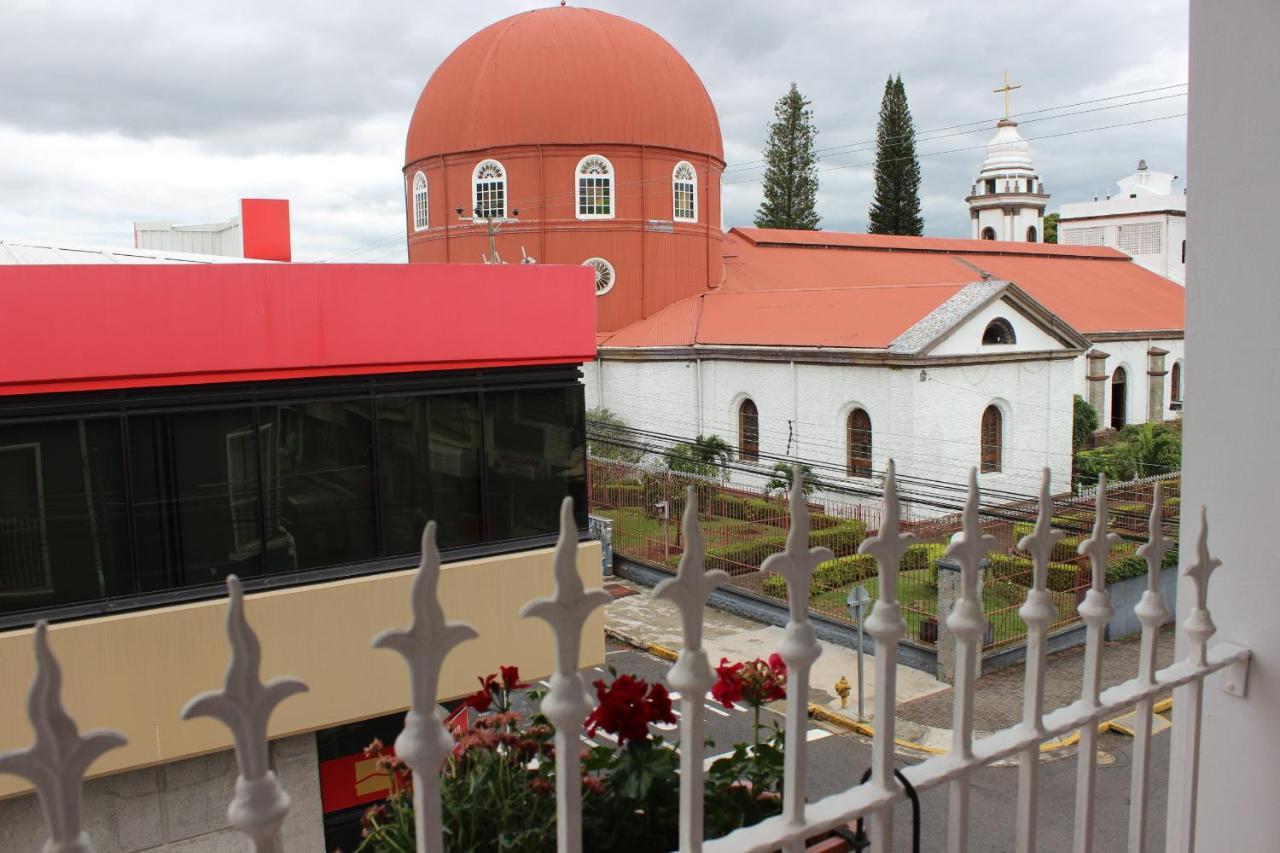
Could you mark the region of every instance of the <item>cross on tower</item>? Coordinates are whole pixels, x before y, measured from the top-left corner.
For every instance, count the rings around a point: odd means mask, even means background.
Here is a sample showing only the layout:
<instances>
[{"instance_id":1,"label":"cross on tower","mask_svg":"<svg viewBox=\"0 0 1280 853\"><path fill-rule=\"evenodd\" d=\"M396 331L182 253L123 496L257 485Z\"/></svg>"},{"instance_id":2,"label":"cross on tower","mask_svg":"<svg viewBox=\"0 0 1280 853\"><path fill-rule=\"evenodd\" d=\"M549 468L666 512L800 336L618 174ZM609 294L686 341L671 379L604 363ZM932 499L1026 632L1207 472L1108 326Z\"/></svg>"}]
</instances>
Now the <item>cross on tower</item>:
<instances>
[{"instance_id":1,"label":"cross on tower","mask_svg":"<svg viewBox=\"0 0 1280 853\"><path fill-rule=\"evenodd\" d=\"M1004 73L1004 86L993 90L994 93L1004 93L1005 106L1004 113L1004 120L1009 119L1010 113L1010 91L1021 88L1021 84L1011 85L1007 68Z\"/></svg>"}]
</instances>

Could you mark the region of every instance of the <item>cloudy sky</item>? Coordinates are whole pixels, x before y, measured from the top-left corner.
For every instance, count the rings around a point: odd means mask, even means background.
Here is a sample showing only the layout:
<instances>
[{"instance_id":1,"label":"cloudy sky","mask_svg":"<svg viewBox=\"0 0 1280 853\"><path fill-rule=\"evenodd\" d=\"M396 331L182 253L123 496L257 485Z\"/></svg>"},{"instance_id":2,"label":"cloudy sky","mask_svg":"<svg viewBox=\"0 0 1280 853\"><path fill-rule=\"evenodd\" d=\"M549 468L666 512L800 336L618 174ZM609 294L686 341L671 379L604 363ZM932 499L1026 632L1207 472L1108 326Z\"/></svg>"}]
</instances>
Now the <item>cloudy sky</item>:
<instances>
[{"instance_id":1,"label":"cloudy sky","mask_svg":"<svg viewBox=\"0 0 1280 853\"><path fill-rule=\"evenodd\" d=\"M0 238L32 237L115 246L131 245L133 220L213 221L232 215L242 195L291 199L295 260L403 260L403 139L415 100L435 67L462 40L488 23L536 5L505 0L466 4L437 0L345 2L326 0L221 0L213 5L137 0L0 0L0 80L5 81L0 120ZM1018 84L1012 104L1055 205L1106 192L1143 157L1156 169L1184 175L1186 89L1187 0L986 0L811 1L807 0L600 0L592 5L641 21L674 43L702 77L719 111L729 166L724 184L725 224L749 224L760 197L758 162L774 102L793 80L811 100L823 153L819 207L825 229L863 231L871 192L874 125L886 75L903 75L920 140L926 234L969 236L965 197L1003 104L994 89L1007 66Z\"/></svg>"}]
</instances>

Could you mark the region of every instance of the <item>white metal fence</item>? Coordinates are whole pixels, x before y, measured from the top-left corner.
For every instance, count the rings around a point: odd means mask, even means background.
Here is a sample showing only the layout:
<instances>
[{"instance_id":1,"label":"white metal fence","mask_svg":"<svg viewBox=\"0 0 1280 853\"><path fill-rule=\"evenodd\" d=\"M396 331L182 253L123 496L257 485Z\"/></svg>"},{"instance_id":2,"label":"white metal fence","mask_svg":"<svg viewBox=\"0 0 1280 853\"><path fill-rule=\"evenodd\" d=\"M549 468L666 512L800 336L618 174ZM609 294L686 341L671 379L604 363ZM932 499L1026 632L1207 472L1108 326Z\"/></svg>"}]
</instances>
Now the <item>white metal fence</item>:
<instances>
[{"instance_id":1,"label":"white metal fence","mask_svg":"<svg viewBox=\"0 0 1280 853\"><path fill-rule=\"evenodd\" d=\"M1250 651L1229 643L1207 646L1215 628L1206 606L1209 576L1220 563L1208 553L1208 529L1203 510L1195 557L1182 572L1196 585L1196 599L1183 628L1191 653L1164 670L1155 671L1156 634L1167 609L1155 581L1170 540L1161 533L1162 496L1157 492L1150 519L1149 540L1138 552L1149 562L1149 587L1135 611L1143 627L1141 664L1133 679L1100 691L1104 627L1112 612L1104 582L1106 559L1115 536L1107 530L1106 488L1099 489L1093 533L1078 548L1091 561L1093 585L1078 609L1089 630L1080 700L1046 714L1043 708L1046 633L1056 614L1045 582L1053 545L1063 534L1050 528L1053 510L1045 469L1035 530L1018 544L1032 555L1035 577L1020 614L1029 628L1023 723L973 741L974 682L985 623L977 590L979 562L991 546L979 525L976 473L971 475L962 528L946 552L962 566L962 597L945 621L959 648L951 751L900 771L916 790L949 786L949 851L989 847L971 837L970 786L975 770L1010 756L1019 756L1016 850L1035 850L1039 744L1080 729L1073 847L1078 851L1094 850L1096 724L1137 706L1128 850L1144 851L1149 815L1151 711L1157 693L1189 684L1189 700L1179 705L1175 724L1191 744L1181 799L1169 803L1167 850L1190 851L1194 846L1200 705L1205 678L1217 670L1232 668L1224 689L1243 693ZM810 803L805 796L806 716L810 667L821 652L807 608L812 571L831 552L808 545L809 521L798 470L790 504L792 519L785 551L770 557L765 568L784 576L789 587L790 619L778 651L788 666L783 813L715 840L702 841L704 699L714 679L702 640L703 610L712 591L728 579L724 572L703 570L704 546L691 487L683 522L688 545L676 575L652 593L679 606L685 645L668 678L681 700L680 849L687 851L803 851L807 839L863 815L869 818L873 851L893 850L893 811L905 798L893 765L897 641L906 630L896 592L899 560L914 536L899 532L896 481L889 463L880 533L859 547L878 561L881 595L865 625L876 641L875 727L870 781ZM193 698L182 716L212 716L232 730L240 773L228 817L260 853L273 853L290 800L267 765L267 720L277 704L307 686L291 678L260 682L258 640L245 619L240 584L232 577L227 630L232 653L223 690ZM372 642L403 655L410 671L412 706L395 751L413 771L418 851L442 851L439 775L452 746L436 696L440 665L453 647L477 635L469 625L446 622L436 592L440 568L433 523L423 535L423 557L412 590L413 625L407 629L385 631ZM584 589L574 562L577 534L568 498L561 510L561 536L554 554L555 594L526 604L522 616L545 620L555 637L556 667L540 709L556 727L557 833L560 853L581 851L581 780L577 734L593 703L577 665L584 621L610 597L601 589ZM38 792L51 838L47 853L90 853L93 846L81 826L80 795L84 773L95 758L125 741L117 732L99 730L82 735L61 705L61 672L42 622L35 631L37 671L27 702L36 742L29 749L0 754L0 770L26 777Z\"/></svg>"}]
</instances>

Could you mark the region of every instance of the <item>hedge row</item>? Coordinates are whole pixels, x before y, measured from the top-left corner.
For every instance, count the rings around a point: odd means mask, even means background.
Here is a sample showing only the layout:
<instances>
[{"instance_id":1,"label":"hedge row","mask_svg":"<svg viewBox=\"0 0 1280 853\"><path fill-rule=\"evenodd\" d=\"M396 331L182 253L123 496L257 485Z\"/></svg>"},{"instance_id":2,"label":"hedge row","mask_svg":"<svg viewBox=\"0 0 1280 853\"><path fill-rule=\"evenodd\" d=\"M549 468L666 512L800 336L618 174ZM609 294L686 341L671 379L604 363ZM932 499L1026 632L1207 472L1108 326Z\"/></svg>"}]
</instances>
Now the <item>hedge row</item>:
<instances>
[{"instance_id":1,"label":"hedge row","mask_svg":"<svg viewBox=\"0 0 1280 853\"><path fill-rule=\"evenodd\" d=\"M1062 538L1055 543L1050 556L1051 561L1063 562L1068 561L1078 556L1077 549L1084 536L1069 536ZM1013 536L1015 545L1024 537L1033 534L1035 526L1032 522L1018 522L1013 525ZM1079 527L1080 521L1070 521L1063 525L1075 528ZM1059 521L1055 519L1053 524L1057 525Z\"/></svg>"}]
</instances>

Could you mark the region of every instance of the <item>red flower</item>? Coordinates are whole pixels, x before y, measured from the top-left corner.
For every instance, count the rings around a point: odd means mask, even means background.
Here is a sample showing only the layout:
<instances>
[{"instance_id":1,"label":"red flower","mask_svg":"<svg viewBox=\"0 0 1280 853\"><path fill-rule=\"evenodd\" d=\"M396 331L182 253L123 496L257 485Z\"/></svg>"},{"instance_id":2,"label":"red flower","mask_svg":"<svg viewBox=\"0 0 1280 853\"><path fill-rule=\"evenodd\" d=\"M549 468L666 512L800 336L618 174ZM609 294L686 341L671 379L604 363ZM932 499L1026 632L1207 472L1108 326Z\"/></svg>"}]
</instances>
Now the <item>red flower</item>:
<instances>
[{"instance_id":1,"label":"red flower","mask_svg":"<svg viewBox=\"0 0 1280 853\"><path fill-rule=\"evenodd\" d=\"M491 674L482 679L478 678L481 684L481 689L465 699L464 703L481 713L488 710L492 703L492 689L495 685L496 674Z\"/></svg>"},{"instance_id":2,"label":"red flower","mask_svg":"<svg viewBox=\"0 0 1280 853\"><path fill-rule=\"evenodd\" d=\"M744 667L742 663L729 664L727 658L722 658L720 665L716 668L717 680L712 689L712 695L715 700L720 702L727 708L733 708L735 702L743 697L742 683L738 673Z\"/></svg>"},{"instance_id":3,"label":"red flower","mask_svg":"<svg viewBox=\"0 0 1280 853\"><path fill-rule=\"evenodd\" d=\"M670 698L664 686L659 684L648 685L646 681L627 674L617 676L609 685L602 680L595 681L598 703L586 720L587 733L593 736L598 728L615 735L620 746L632 741L645 741L649 735L649 723L675 723Z\"/></svg>"},{"instance_id":4,"label":"red flower","mask_svg":"<svg viewBox=\"0 0 1280 853\"><path fill-rule=\"evenodd\" d=\"M759 707L769 702L785 698L787 669L784 660L774 652L767 661L757 659L749 662L729 664L726 658L722 658L720 665L716 669L718 678L712 689L712 697L730 709L736 701L744 701L752 707Z\"/></svg>"},{"instance_id":5,"label":"red flower","mask_svg":"<svg viewBox=\"0 0 1280 853\"><path fill-rule=\"evenodd\" d=\"M528 687L528 684L520 681L519 671L517 666L500 666L502 680L504 689L509 691Z\"/></svg>"}]
</instances>

